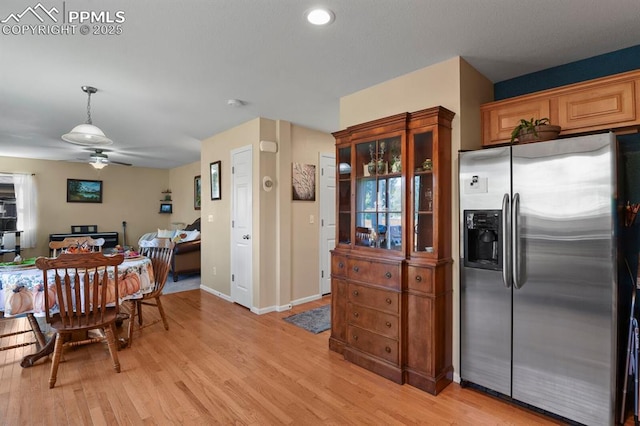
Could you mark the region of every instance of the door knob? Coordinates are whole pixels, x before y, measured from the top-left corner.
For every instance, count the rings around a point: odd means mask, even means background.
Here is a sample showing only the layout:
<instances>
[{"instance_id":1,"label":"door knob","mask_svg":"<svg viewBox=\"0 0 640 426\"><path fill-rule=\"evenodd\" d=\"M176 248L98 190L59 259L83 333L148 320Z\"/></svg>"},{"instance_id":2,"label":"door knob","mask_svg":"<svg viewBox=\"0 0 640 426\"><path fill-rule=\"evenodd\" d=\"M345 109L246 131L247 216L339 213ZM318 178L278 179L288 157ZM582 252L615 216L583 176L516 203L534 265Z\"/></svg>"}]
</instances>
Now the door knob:
<instances>
[{"instance_id":1,"label":"door knob","mask_svg":"<svg viewBox=\"0 0 640 426\"><path fill-rule=\"evenodd\" d=\"M250 239L250 235L248 234L246 234L242 236L242 238L248 240Z\"/></svg>"}]
</instances>

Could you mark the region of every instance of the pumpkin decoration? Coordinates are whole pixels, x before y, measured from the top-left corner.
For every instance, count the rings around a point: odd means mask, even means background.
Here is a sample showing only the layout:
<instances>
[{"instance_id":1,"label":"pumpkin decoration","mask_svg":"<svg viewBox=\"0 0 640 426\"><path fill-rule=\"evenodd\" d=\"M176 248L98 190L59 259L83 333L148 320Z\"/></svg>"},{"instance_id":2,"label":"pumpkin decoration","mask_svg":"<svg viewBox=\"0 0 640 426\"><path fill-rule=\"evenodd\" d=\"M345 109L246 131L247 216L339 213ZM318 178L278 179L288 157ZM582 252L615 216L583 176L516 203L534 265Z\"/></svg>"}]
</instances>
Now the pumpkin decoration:
<instances>
[{"instance_id":1,"label":"pumpkin decoration","mask_svg":"<svg viewBox=\"0 0 640 426\"><path fill-rule=\"evenodd\" d=\"M106 295L106 304L116 303L115 302L115 286L113 281L109 279L109 283L107 284ZM102 305L101 295L102 293L102 285L101 283L98 287L99 291L98 300L98 305ZM91 299L93 302L93 298L91 295Z\"/></svg>"},{"instance_id":2,"label":"pumpkin decoration","mask_svg":"<svg viewBox=\"0 0 640 426\"><path fill-rule=\"evenodd\" d=\"M155 281L154 271L151 265L145 269L148 271L149 279L151 283L154 283Z\"/></svg>"},{"instance_id":3,"label":"pumpkin decoration","mask_svg":"<svg viewBox=\"0 0 640 426\"><path fill-rule=\"evenodd\" d=\"M129 295L134 294L140 290L140 284L141 284L139 275L135 273L127 273L121 277L118 284L119 296L122 297Z\"/></svg>"},{"instance_id":4,"label":"pumpkin decoration","mask_svg":"<svg viewBox=\"0 0 640 426\"><path fill-rule=\"evenodd\" d=\"M143 269L140 274L140 287L142 291L145 291L150 289L151 288L150 269L143 268Z\"/></svg>"},{"instance_id":5,"label":"pumpkin decoration","mask_svg":"<svg viewBox=\"0 0 640 426\"><path fill-rule=\"evenodd\" d=\"M81 244L83 245L72 245L66 248L64 252L67 253L76 254L83 253L87 253L91 252L91 247L85 244Z\"/></svg>"},{"instance_id":6,"label":"pumpkin decoration","mask_svg":"<svg viewBox=\"0 0 640 426\"><path fill-rule=\"evenodd\" d=\"M33 294L24 286L18 286L12 290L7 302L11 310L11 314L14 315L26 312L33 310L34 306Z\"/></svg>"},{"instance_id":7,"label":"pumpkin decoration","mask_svg":"<svg viewBox=\"0 0 640 426\"><path fill-rule=\"evenodd\" d=\"M115 303L116 298L115 295L115 285L114 280L110 278L107 285L106 292L106 304L110 304ZM103 304L101 298L102 292L102 288L103 284L99 284L98 287L98 302L97 300L99 306ZM89 286L90 294L90 301L93 305L93 286Z\"/></svg>"},{"instance_id":8,"label":"pumpkin decoration","mask_svg":"<svg viewBox=\"0 0 640 426\"><path fill-rule=\"evenodd\" d=\"M37 313L44 312L45 308L44 286L43 284L39 284L34 287L33 291L34 305L34 311ZM55 305L57 300L55 286L55 284L48 286L48 300L49 304L48 309L52 309Z\"/></svg>"}]
</instances>

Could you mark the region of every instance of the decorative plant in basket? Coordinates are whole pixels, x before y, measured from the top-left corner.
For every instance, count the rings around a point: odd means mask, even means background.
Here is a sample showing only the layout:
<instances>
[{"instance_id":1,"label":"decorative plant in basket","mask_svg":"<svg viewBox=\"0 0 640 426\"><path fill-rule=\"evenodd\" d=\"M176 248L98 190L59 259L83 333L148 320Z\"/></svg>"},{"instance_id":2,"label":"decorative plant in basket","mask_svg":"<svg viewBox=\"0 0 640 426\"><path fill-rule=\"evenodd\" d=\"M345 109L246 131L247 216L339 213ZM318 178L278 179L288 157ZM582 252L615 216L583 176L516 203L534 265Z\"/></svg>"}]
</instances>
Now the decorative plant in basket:
<instances>
[{"instance_id":1,"label":"decorative plant in basket","mask_svg":"<svg viewBox=\"0 0 640 426\"><path fill-rule=\"evenodd\" d=\"M391 142L390 151L391 160L392 164L391 165L391 173L400 173L401 171L400 143L399 139Z\"/></svg>"},{"instance_id":2,"label":"decorative plant in basket","mask_svg":"<svg viewBox=\"0 0 640 426\"><path fill-rule=\"evenodd\" d=\"M372 175L376 173L379 174L384 174L386 170L386 164L383 157L385 152L386 146L385 142L383 140L379 145L379 150L380 151L376 152L375 147L375 143L370 144L369 148L371 159L367 166L369 174Z\"/></svg>"},{"instance_id":3,"label":"decorative plant in basket","mask_svg":"<svg viewBox=\"0 0 640 426\"><path fill-rule=\"evenodd\" d=\"M545 117L546 118L534 119L533 117L529 120L521 119L519 124L514 128L511 134L511 144L517 139L519 143L522 143L551 140L556 138L559 134L561 130L560 126L549 124L549 119Z\"/></svg>"}]
</instances>

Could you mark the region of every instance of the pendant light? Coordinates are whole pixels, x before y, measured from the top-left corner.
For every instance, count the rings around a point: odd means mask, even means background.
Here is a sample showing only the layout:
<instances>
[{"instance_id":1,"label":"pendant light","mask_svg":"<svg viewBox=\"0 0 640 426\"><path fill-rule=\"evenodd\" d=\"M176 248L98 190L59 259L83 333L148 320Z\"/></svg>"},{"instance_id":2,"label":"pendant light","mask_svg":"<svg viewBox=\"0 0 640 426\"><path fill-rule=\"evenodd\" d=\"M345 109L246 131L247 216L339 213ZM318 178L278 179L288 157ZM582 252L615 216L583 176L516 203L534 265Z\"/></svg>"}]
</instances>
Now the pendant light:
<instances>
[{"instance_id":1,"label":"pendant light","mask_svg":"<svg viewBox=\"0 0 640 426\"><path fill-rule=\"evenodd\" d=\"M75 126L69 133L62 135L62 139L67 142L79 145L89 146L104 145L110 145L114 142L105 136L104 132L99 128L92 124L90 106L91 95L99 91L95 88L90 86L81 86L82 90L88 95L87 110L87 119L86 123Z\"/></svg>"}]
</instances>

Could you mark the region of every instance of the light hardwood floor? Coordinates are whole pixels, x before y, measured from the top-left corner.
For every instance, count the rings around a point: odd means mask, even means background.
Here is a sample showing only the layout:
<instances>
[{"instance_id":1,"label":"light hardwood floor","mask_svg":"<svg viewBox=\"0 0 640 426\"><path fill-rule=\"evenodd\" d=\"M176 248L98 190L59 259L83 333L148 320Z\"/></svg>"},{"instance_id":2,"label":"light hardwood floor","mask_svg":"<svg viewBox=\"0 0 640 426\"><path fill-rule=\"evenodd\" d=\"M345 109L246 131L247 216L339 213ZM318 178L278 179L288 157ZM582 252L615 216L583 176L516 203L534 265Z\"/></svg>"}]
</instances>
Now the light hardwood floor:
<instances>
[{"instance_id":1,"label":"light hardwood floor","mask_svg":"<svg viewBox=\"0 0 640 426\"><path fill-rule=\"evenodd\" d=\"M160 323L138 332L131 348L118 352L123 372L117 374L112 370L106 345L95 344L68 351L60 365L56 387L48 390L49 360L41 361L31 368L21 369L19 362L22 356L33 351L34 347L0 352L0 425L36 425L93 424L98 425L203 424L265 425L282 424L305 425L327 424L340 425L551 425L559 422L452 383L437 398L408 385L398 385L347 362L341 356L328 350L329 331L315 335L281 320L286 316L328 303L329 298L298 306L287 312L256 315L241 307L199 290L163 295L163 303L169 318L170 330L166 332ZM26 325L26 321L0 321L0 332ZM157 319L156 309L144 307L145 320Z\"/></svg>"}]
</instances>

